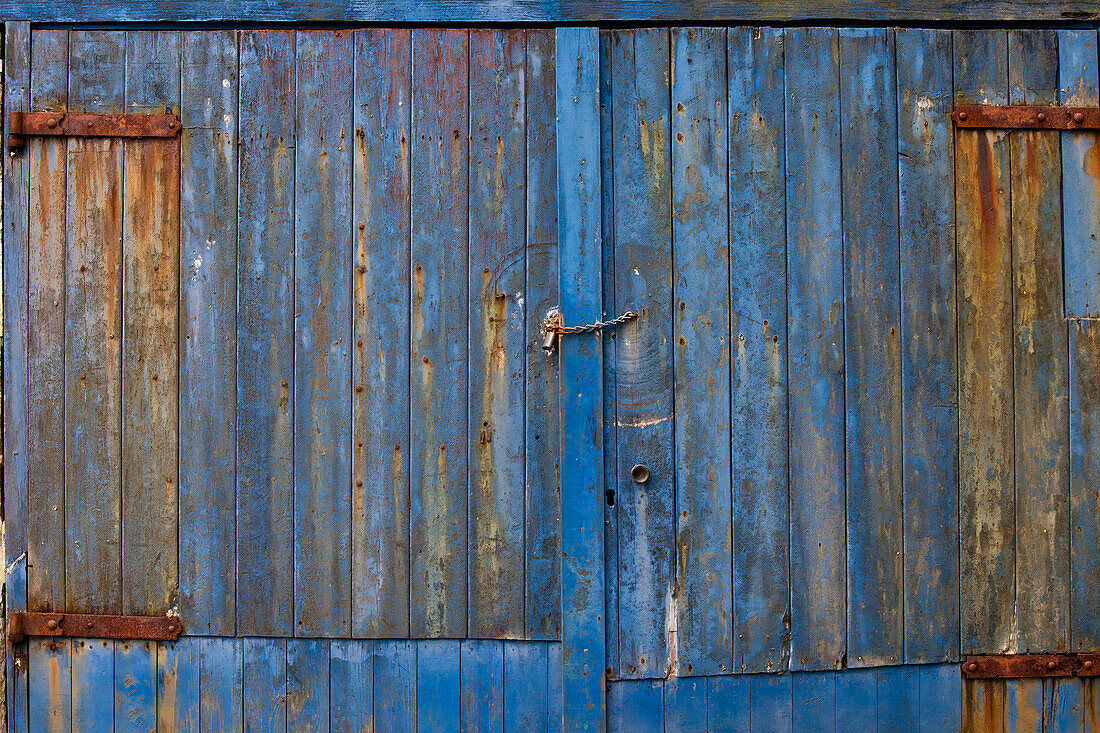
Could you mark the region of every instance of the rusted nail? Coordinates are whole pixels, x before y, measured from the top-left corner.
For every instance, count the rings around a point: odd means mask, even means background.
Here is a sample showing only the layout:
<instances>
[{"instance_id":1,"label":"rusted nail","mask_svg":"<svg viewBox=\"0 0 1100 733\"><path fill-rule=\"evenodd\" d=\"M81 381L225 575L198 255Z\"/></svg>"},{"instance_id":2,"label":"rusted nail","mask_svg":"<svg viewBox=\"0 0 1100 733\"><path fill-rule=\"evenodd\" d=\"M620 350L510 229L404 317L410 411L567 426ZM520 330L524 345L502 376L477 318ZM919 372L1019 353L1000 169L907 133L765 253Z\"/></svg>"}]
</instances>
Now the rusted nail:
<instances>
[{"instance_id":1,"label":"rusted nail","mask_svg":"<svg viewBox=\"0 0 1100 733\"><path fill-rule=\"evenodd\" d=\"M56 128L58 123L56 119L51 118L47 122L47 127L51 128L52 129Z\"/></svg>"},{"instance_id":2,"label":"rusted nail","mask_svg":"<svg viewBox=\"0 0 1100 733\"><path fill-rule=\"evenodd\" d=\"M284 388L288 387L288 381L284 380L281 382L281 386Z\"/></svg>"},{"instance_id":3,"label":"rusted nail","mask_svg":"<svg viewBox=\"0 0 1100 733\"><path fill-rule=\"evenodd\" d=\"M1045 121L1047 117L1045 113L1040 111L1037 115L1037 119L1040 123L1041 122Z\"/></svg>"},{"instance_id":4,"label":"rusted nail","mask_svg":"<svg viewBox=\"0 0 1100 733\"><path fill-rule=\"evenodd\" d=\"M362 274L366 272L366 268L364 265L360 265L357 269L358 269L358 272Z\"/></svg>"},{"instance_id":5,"label":"rusted nail","mask_svg":"<svg viewBox=\"0 0 1100 733\"><path fill-rule=\"evenodd\" d=\"M363 392L363 386L361 385L357 385L356 388L356 392L359 393Z\"/></svg>"},{"instance_id":6,"label":"rusted nail","mask_svg":"<svg viewBox=\"0 0 1100 733\"><path fill-rule=\"evenodd\" d=\"M153 374L151 378L152 378L152 381L158 381L158 376L157 374Z\"/></svg>"},{"instance_id":7,"label":"rusted nail","mask_svg":"<svg viewBox=\"0 0 1100 733\"><path fill-rule=\"evenodd\" d=\"M974 662L970 662L967 666L968 669L972 671L976 670L979 666Z\"/></svg>"},{"instance_id":8,"label":"rusted nail","mask_svg":"<svg viewBox=\"0 0 1100 733\"><path fill-rule=\"evenodd\" d=\"M1073 120L1078 123L1084 122L1084 114L1081 112L1077 112L1073 114Z\"/></svg>"},{"instance_id":9,"label":"rusted nail","mask_svg":"<svg viewBox=\"0 0 1100 733\"><path fill-rule=\"evenodd\" d=\"M57 628L58 624L56 620L52 619L50 619L47 623L47 628L53 630Z\"/></svg>"},{"instance_id":10,"label":"rusted nail","mask_svg":"<svg viewBox=\"0 0 1100 733\"><path fill-rule=\"evenodd\" d=\"M356 481L356 485L357 487L361 487L363 485L363 481L361 479L357 479Z\"/></svg>"},{"instance_id":11,"label":"rusted nail","mask_svg":"<svg viewBox=\"0 0 1100 733\"><path fill-rule=\"evenodd\" d=\"M1056 662L1052 661L1048 661L1046 665L1048 669L1053 669L1057 666Z\"/></svg>"},{"instance_id":12,"label":"rusted nail","mask_svg":"<svg viewBox=\"0 0 1100 733\"><path fill-rule=\"evenodd\" d=\"M965 120L968 118L968 114L965 112L959 112L958 115L958 119L961 120Z\"/></svg>"}]
</instances>

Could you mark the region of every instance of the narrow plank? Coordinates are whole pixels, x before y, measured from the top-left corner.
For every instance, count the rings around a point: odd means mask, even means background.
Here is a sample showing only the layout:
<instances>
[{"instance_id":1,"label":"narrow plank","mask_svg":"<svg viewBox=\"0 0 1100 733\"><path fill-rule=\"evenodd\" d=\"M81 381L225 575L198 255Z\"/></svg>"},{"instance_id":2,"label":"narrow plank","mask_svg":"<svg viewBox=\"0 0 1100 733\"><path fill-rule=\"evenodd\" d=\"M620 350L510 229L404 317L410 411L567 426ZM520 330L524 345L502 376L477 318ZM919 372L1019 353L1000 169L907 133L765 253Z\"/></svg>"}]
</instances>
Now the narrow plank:
<instances>
[{"instance_id":1,"label":"narrow plank","mask_svg":"<svg viewBox=\"0 0 1100 733\"><path fill-rule=\"evenodd\" d=\"M235 478L236 436L237 332L236 309L237 294L238 60L237 33L230 31L185 32L182 37L180 172L180 376L179 539L180 613L187 621L189 633L232 635L236 627L236 493Z\"/></svg>"},{"instance_id":2,"label":"narrow plank","mask_svg":"<svg viewBox=\"0 0 1100 733\"><path fill-rule=\"evenodd\" d=\"M549 355L541 348L541 327L548 311L559 304L558 271L557 184L555 122L555 35L552 29L528 29L527 34L526 86L527 158L527 233L525 263L527 278L525 293L527 302L526 424L525 577L525 614L528 639L561 639L560 546L560 440L559 380L558 367L559 351Z\"/></svg>"},{"instance_id":3,"label":"narrow plank","mask_svg":"<svg viewBox=\"0 0 1100 733\"><path fill-rule=\"evenodd\" d=\"M604 619L605 572L603 566L603 464L602 393L603 357L600 334L576 334L560 341L560 398L562 402L561 524L562 678L569 681L568 694L563 691L562 729L597 731L605 725L605 663L607 658ZM600 160L599 40L596 29L579 27L555 30L557 115L556 138L571 142L557 148L558 212L560 251L559 283L562 317L567 324L590 323L599 318L602 287L601 178L593 169Z\"/></svg>"},{"instance_id":4,"label":"narrow plank","mask_svg":"<svg viewBox=\"0 0 1100 733\"><path fill-rule=\"evenodd\" d=\"M503 702L504 684L504 656L503 641L468 639L461 642L461 725L463 731L483 733L501 730L503 726L504 710Z\"/></svg>"},{"instance_id":5,"label":"narrow plank","mask_svg":"<svg viewBox=\"0 0 1100 733\"><path fill-rule=\"evenodd\" d=\"M900 29L896 31L896 54L907 61L897 67L899 214L901 284L901 315L903 428L904 600L905 662L957 661L958 657L959 623L957 352L955 302L954 165L953 128L950 121L952 45L949 31Z\"/></svg>"},{"instance_id":6,"label":"narrow plank","mask_svg":"<svg viewBox=\"0 0 1100 733\"><path fill-rule=\"evenodd\" d=\"M865 668L861 669L845 669L834 672L836 701L836 732L853 733L866 730L877 731L879 724L877 710L877 690L878 668Z\"/></svg>"},{"instance_id":7,"label":"narrow plank","mask_svg":"<svg viewBox=\"0 0 1100 733\"><path fill-rule=\"evenodd\" d=\"M903 569L902 414L899 232L898 225L897 106L894 35L889 29L844 29L840 34L841 115L843 120L841 174L845 274L844 289L845 408L848 665L854 667L898 663L903 654Z\"/></svg>"},{"instance_id":8,"label":"narrow plank","mask_svg":"<svg viewBox=\"0 0 1100 733\"><path fill-rule=\"evenodd\" d=\"M1006 680L966 680L963 687L962 716L962 730L968 733L1002 733L1005 729L1005 714Z\"/></svg>"},{"instance_id":9,"label":"narrow plank","mask_svg":"<svg viewBox=\"0 0 1100 733\"><path fill-rule=\"evenodd\" d=\"M792 675L792 721L794 729L800 731L831 731L836 729L838 709L837 677L843 674L832 671L801 673Z\"/></svg>"},{"instance_id":10,"label":"narrow plank","mask_svg":"<svg viewBox=\"0 0 1100 733\"><path fill-rule=\"evenodd\" d=\"M157 730L158 722L157 707L158 687L156 642L147 642L115 641L114 646L114 706L115 732L152 733Z\"/></svg>"},{"instance_id":11,"label":"narrow plank","mask_svg":"<svg viewBox=\"0 0 1100 733\"><path fill-rule=\"evenodd\" d=\"M373 686L374 642L369 640L331 640L330 645L330 665L329 676L330 698L330 729L334 731L346 731L350 733L373 733Z\"/></svg>"},{"instance_id":12,"label":"narrow plank","mask_svg":"<svg viewBox=\"0 0 1100 733\"><path fill-rule=\"evenodd\" d=\"M209 637L199 640L200 670L200 730L237 730L243 728L244 698L243 663L244 657L244 646L238 639L230 638Z\"/></svg>"},{"instance_id":13,"label":"narrow plank","mask_svg":"<svg viewBox=\"0 0 1100 733\"><path fill-rule=\"evenodd\" d=\"M563 715L564 697L563 658L562 654L563 643L555 642L548 645L547 665L547 733L562 729L564 724Z\"/></svg>"},{"instance_id":14,"label":"narrow plank","mask_svg":"<svg viewBox=\"0 0 1100 733\"><path fill-rule=\"evenodd\" d=\"M1069 679L1051 678L1044 681L1044 703L1043 718L1050 733L1069 733L1084 730L1084 679Z\"/></svg>"},{"instance_id":15,"label":"narrow plank","mask_svg":"<svg viewBox=\"0 0 1100 733\"><path fill-rule=\"evenodd\" d=\"M29 451L26 480L27 502L34 510L27 513L28 608L39 612L65 609L64 396L65 283L64 266L66 211L66 141L58 138L29 138L24 152L29 168L29 206L26 210L29 248L27 254L27 279L26 436ZM67 102L68 74L68 32L51 30L33 32L30 77L31 109L35 111L65 110Z\"/></svg>"},{"instance_id":16,"label":"narrow plank","mask_svg":"<svg viewBox=\"0 0 1100 733\"><path fill-rule=\"evenodd\" d=\"M416 712L416 723L418 730L433 731L461 730L462 670L461 642L456 640L425 640L417 643L416 673L415 678L417 707Z\"/></svg>"},{"instance_id":17,"label":"narrow plank","mask_svg":"<svg viewBox=\"0 0 1100 733\"><path fill-rule=\"evenodd\" d=\"M503 698L503 729L506 733L535 732L542 731L549 733L547 726L547 654L549 644L532 642L504 642Z\"/></svg>"},{"instance_id":18,"label":"narrow plank","mask_svg":"<svg viewBox=\"0 0 1100 733\"><path fill-rule=\"evenodd\" d=\"M1094 489L1100 482L1100 462L1096 448L1100 435L1100 402L1095 397L1100 391L1100 329L1095 321L1076 320L1068 324L1070 361L1070 479L1071 645L1073 649L1092 649L1100 645L1100 552L1100 499ZM1100 237L1100 198L1096 194L1095 172L1089 173L1100 134L1098 133L1062 134L1062 169L1063 231L1066 286L1066 316L1088 315L1075 292L1075 283L1100 269L1100 252L1090 249ZM1091 31L1058 31L1060 102L1067 105L1094 105L1100 102L1100 64L1097 57L1097 35Z\"/></svg>"},{"instance_id":19,"label":"narrow plank","mask_svg":"<svg viewBox=\"0 0 1100 733\"><path fill-rule=\"evenodd\" d=\"M717 733L748 733L750 726L750 677L743 675L726 675L708 678L707 701L707 720L708 730Z\"/></svg>"},{"instance_id":20,"label":"narrow plank","mask_svg":"<svg viewBox=\"0 0 1100 733\"><path fill-rule=\"evenodd\" d=\"M931 733L935 731L960 730L962 715L962 683L958 664L941 664L939 665L922 665L918 667L918 696L920 708L918 723L920 733Z\"/></svg>"},{"instance_id":21,"label":"narrow plank","mask_svg":"<svg viewBox=\"0 0 1100 733\"><path fill-rule=\"evenodd\" d=\"M1084 694L1085 699L1084 706L1085 710L1084 719L1085 724L1083 730L1089 733L1095 733L1100 730L1100 687L1095 678L1083 680Z\"/></svg>"},{"instance_id":22,"label":"narrow plank","mask_svg":"<svg viewBox=\"0 0 1100 733\"><path fill-rule=\"evenodd\" d=\"M609 733L622 733L620 721L622 707L622 698L621 689L624 683L610 683L606 692L606 731Z\"/></svg>"},{"instance_id":23,"label":"narrow plank","mask_svg":"<svg viewBox=\"0 0 1100 733\"><path fill-rule=\"evenodd\" d=\"M749 729L750 733L780 733L793 731L792 699L792 674L768 674L766 675L755 675L749 678L750 725Z\"/></svg>"},{"instance_id":24,"label":"narrow plank","mask_svg":"<svg viewBox=\"0 0 1100 733\"><path fill-rule=\"evenodd\" d=\"M237 518L237 629L239 634L288 635L293 627L293 447L294 277L294 98L294 35L289 32L266 30L243 33L240 40L238 223L237 370L236 410L238 423L236 468Z\"/></svg>"},{"instance_id":25,"label":"narrow plank","mask_svg":"<svg viewBox=\"0 0 1100 733\"><path fill-rule=\"evenodd\" d=\"M1046 729L1044 718L1043 693L1044 687L1042 679L1014 679L1005 681L1005 697L1004 704L1005 730L1012 733L1036 731L1042 731Z\"/></svg>"},{"instance_id":26,"label":"narrow plank","mask_svg":"<svg viewBox=\"0 0 1100 733\"><path fill-rule=\"evenodd\" d=\"M413 278L411 296L411 413L410 456L411 530L411 633L415 636L465 636L467 627L467 449L464 438L467 416L467 379L468 107L468 34L464 31L420 30L413 32L413 139L411 209Z\"/></svg>"},{"instance_id":27,"label":"narrow plank","mask_svg":"<svg viewBox=\"0 0 1100 733\"><path fill-rule=\"evenodd\" d=\"M199 733L200 697L200 642L197 637L186 637L176 642L161 643L158 647L157 680L158 689L157 712L157 730L162 731L172 731L176 733Z\"/></svg>"},{"instance_id":28,"label":"narrow plank","mask_svg":"<svg viewBox=\"0 0 1100 733\"><path fill-rule=\"evenodd\" d=\"M719 674L733 670L731 512L729 374L730 367L729 318L729 261L727 217L725 31L718 29L677 29L672 32L672 61L675 71L672 82L672 179L675 294L673 355L676 475L677 611L678 670L680 674Z\"/></svg>"},{"instance_id":29,"label":"narrow plank","mask_svg":"<svg viewBox=\"0 0 1100 733\"><path fill-rule=\"evenodd\" d=\"M1001 131L972 130L955 132L959 381L959 470L961 561L961 653L1002 652L1014 649L1012 634L1013 616L1015 509L1013 479L1013 344L1008 137ZM954 33L954 68L955 102L1002 104L1008 103L1007 34L993 31L959 31Z\"/></svg>"},{"instance_id":30,"label":"narrow plank","mask_svg":"<svg viewBox=\"0 0 1100 733\"><path fill-rule=\"evenodd\" d=\"M114 695L110 693L115 689L114 674L114 642L107 640L74 640L72 647L72 707L71 722L72 730L85 731L111 731L115 730Z\"/></svg>"},{"instance_id":31,"label":"narrow plank","mask_svg":"<svg viewBox=\"0 0 1100 733\"><path fill-rule=\"evenodd\" d=\"M664 729L664 681L656 679L644 679L646 680L629 681L613 684L619 699L618 706L619 710L618 729L625 733L629 731L661 733Z\"/></svg>"},{"instance_id":32,"label":"narrow plank","mask_svg":"<svg viewBox=\"0 0 1100 733\"><path fill-rule=\"evenodd\" d=\"M417 642L402 640L384 640L377 642L374 660L374 722L376 730L398 733L410 733L416 729L417 691Z\"/></svg>"},{"instance_id":33,"label":"narrow plank","mask_svg":"<svg viewBox=\"0 0 1100 733\"><path fill-rule=\"evenodd\" d=\"M664 683L664 730L669 733L696 731L702 727L707 729L708 717L707 677L670 677Z\"/></svg>"},{"instance_id":34,"label":"narrow plank","mask_svg":"<svg viewBox=\"0 0 1100 733\"><path fill-rule=\"evenodd\" d=\"M788 357L790 461L791 669L839 668L845 650L846 566L843 528L845 520L844 491L844 408L843 289L844 279L841 221L838 41L836 32L821 29L789 30L785 34L787 90L786 100L788 311Z\"/></svg>"},{"instance_id":35,"label":"narrow plank","mask_svg":"<svg viewBox=\"0 0 1100 733\"><path fill-rule=\"evenodd\" d=\"M28 731L72 731L72 642L68 639L30 639L28 643L29 682Z\"/></svg>"},{"instance_id":36,"label":"narrow plank","mask_svg":"<svg viewBox=\"0 0 1100 733\"><path fill-rule=\"evenodd\" d=\"M468 495L469 635L488 638L524 638L524 558L525 432L524 428L525 354L526 134L525 34L521 31L472 30L469 41L469 114L470 118L469 203L469 390L468 425L470 466Z\"/></svg>"},{"instance_id":37,"label":"narrow plank","mask_svg":"<svg viewBox=\"0 0 1100 733\"><path fill-rule=\"evenodd\" d=\"M786 252L784 182L784 33L778 29L737 28L729 30L729 225L732 364L732 446L735 624L737 639L736 672L773 672L783 668L789 657L788 613L789 609L789 514L788 510Z\"/></svg>"},{"instance_id":38,"label":"narrow plank","mask_svg":"<svg viewBox=\"0 0 1100 733\"><path fill-rule=\"evenodd\" d=\"M287 654L286 671L286 725L288 731L316 732L329 730L330 716L329 641L322 639L291 639L286 641Z\"/></svg>"},{"instance_id":39,"label":"narrow plank","mask_svg":"<svg viewBox=\"0 0 1100 733\"><path fill-rule=\"evenodd\" d=\"M350 200L352 173L352 121L351 100L353 76L352 33L344 31L299 31L296 36L295 236L294 465L294 594L295 634L303 636L348 636L351 611L351 458L348 437L351 431L351 317L352 239Z\"/></svg>"},{"instance_id":40,"label":"narrow plank","mask_svg":"<svg viewBox=\"0 0 1100 733\"><path fill-rule=\"evenodd\" d=\"M665 676L671 668L668 631L674 596L675 502L674 498L672 325L668 317L673 308L671 218L672 197L669 32L664 29L616 31L610 37L612 135L613 139L614 301L609 307L617 314L627 309L639 313L639 318L614 330L615 430L614 482L607 485L616 492L617 575L619 679ZM646 465L651 477L644 483L634 483L629 474L634 464Z\"/></svg>"},{"instance_id":41,"label":"narrow plank","mask_svg":"<svg viewBox=\"0 0 1100 733\"><path fill-rule=\"evenodd\" d=\"M286 730L288 719L288 640L272 638L245 638L238 643L243 644L243 721L248 730L279 732Z\"/></svg>"},{"instance_id":42,"label":"narrow plank","mask_svg":"<svg viewBox=\"0 0 1100 733\"><path fill-rule=\"evenodd\" d=\"M66 610L73 612L114 613L121 612L121 458L122 278L123 144L117 139L69 138L67 152L67 241L66 245L65 434ZM74 30L70 35L69 110L81 112L123 112L124 88L125 34Z\"/></svg>"},{"instance_id":43,"label":"narrow plank","mask_svg":"<svg viewBox=\"0 0 1100 733\"><path fill-rule=\"evenodd\" d=\"M915 721L919 721L921 712L920 683L921 667L916 665L903 665L876 668L876 717L878 730L884 733L911 731Z\"/></svg>"},{"instance_id":44,"label":"narrow plank","mask_svg":"<svg viewBox=\"0 0 1100 733\"><path fill-rule=\"evenodd\" d=\"M409 142L411 115L411 52L409 31L373 30L355 33L355 126L353 212L358 225L356 229L353 330L356 341L353 354L352 463L352 633L356 636L401 638L409 635L409 401L409 289L406 285L409 269Z\"/></svg>"}]
</instances>

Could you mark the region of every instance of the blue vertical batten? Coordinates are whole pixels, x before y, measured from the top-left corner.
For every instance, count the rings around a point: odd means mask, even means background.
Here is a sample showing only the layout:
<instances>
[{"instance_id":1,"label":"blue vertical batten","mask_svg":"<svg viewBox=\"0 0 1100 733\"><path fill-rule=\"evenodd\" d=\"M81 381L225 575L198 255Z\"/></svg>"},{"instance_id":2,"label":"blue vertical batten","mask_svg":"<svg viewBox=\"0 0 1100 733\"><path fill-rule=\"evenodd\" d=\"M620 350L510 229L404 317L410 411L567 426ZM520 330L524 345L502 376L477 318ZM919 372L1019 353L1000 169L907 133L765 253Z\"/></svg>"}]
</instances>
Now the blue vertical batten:
<instances>
[{"instance_id":1,"label":"blue vertical batten","mask_svg":"<svg viewBox=\"0 0 1100 733\"><path fill-rule=\"evenodd\" d=\"M286 707L287 643L286 639L260 638L249 638L242 641L243 655L244 724L248 729L275 733L285 730L287 715Z\"/></svg>"},{"instance_id":2,"label":"blue vertical batten","mask_svg":"<svg viewBox=\"0 0 1100 733\"><path fill-rule=\"evenodd\" d=\"M330 725L332 731L364 731L371 730L374 709L373 686L374 679L373 668L375 643L371 640L332 640L330 644L329 670L330 710Z\"/></svg>"},{"instance_id":3,"label":"blue vertical batten","mask_svg":"<svg viewBox=\"0 0 1100 733\"><path fill-rule=\"evenodd\" d=\"M195 637L185 637L174 643L162 643L157 648L157 713L158 729L180 733L199 733L200 693L200 639Z\"/></svg>"},{"instance_id":4,"label":"blue vertical batten","mask_svg":"<svg viewBox=\"0 0 1100 733\"><path fill-rule=\"evenodd\" d=\"M157 658L155 642L143 641L115 641L114 685L114 703L115 731L121 732L144 733L155 729L157 725Z\"/></svg>"},{"instance_id":5,"label":"blue vertical batten","mask_svg":"<svg viewBox=\"0 0 1100 733\"><path fill-rule=\"evenodd\" d=\"M329 641L321 639L293 639L286 642L286 713L287 729L295 731L322 731L328 729L330 718Z\"/></svg>"},{"instance_id":6,"label":"blue vertical batten","mask_svg":"<svg viewBox=\"0 0 1100 733\"><path fill-rule=\"evenodd\" d=\"M457 730L461 728L461 641L432 639L418 642L415 677L416 695L416 725L418 730L431 731Z\"/></svg>"},{"instance_id":7,"label":"blue vertical batten","mask_svg":"<svg viewBox=\"0 0 1100 733\"><path fill-rule=\"evenodd\" d=\"M384 640L377 643L374 661L374 721L376 729L401 733L412 733L416 728L417 702L417 642L402 640Z\"/></svg>"},{"instance_id":8,"label":"blue vertical batten","mask_svg":"<svg viewBox=\"0 0 1100 733\"><path fill-rule=\"evenodd\" d=\"M568 683L563 702L563 728L571 730L602 731L605 727L604 703L605 663L603 532L602 338L597 334L576 334L561 338L561 396L563 409L561 482L562 540L563 674ZM590 323L600 319L602 288L599 72L599 36L595 28L559 28L556 33L557 139L570 141L558 147L558 207L561 259L559 278L562 316L566 324Z\"/></svg>"}]
</instances>

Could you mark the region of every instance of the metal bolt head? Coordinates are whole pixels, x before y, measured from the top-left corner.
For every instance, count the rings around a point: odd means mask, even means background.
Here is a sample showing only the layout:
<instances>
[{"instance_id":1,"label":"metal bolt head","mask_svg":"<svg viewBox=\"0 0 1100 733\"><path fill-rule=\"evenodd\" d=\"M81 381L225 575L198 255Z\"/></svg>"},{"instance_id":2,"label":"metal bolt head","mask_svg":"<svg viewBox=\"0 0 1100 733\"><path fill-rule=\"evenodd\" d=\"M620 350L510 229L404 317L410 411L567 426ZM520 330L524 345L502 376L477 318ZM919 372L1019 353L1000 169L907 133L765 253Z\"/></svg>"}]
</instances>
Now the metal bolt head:
<instances>
[{"instance_id":1,"label":"metal bolt head","mask_svg":"<svg viewBox=\"0 0 1100 733\"><path fill-rule=\"evenodd\" d=\"M1081 112L1077 112L1073 114L1073 120L1078 123L1084 122L1084 114Z\"/></svg>"},{"instance_id":2,"label":"metal bolt head","mask_svg":"<svg viewBox=\"0 0 1100 733\"><path fill-rule=\"evenodd\" d=\"M1040 111L1037 115L1037 120L1041 122L1045 121L1047 117L1045 113Z\"/></svg>"},{"instance_id":3,"label":"metal bolt head","mask_svg":"<svg viewBox=\"0 0 1100 733\"><path fill-rule=\"evenodd\" d=\"M972 671L976 670L978 666L976 662L972 662L968 663L967 668L971 671Z\"/></svg>"},{"instance_id":4,"label":"metal bolt head","mask_svg":"<svg viewBox=\"0 0 1100 733\"><path fill-rule=\"evenodd\" d=\"M1046 665L1048 669L1053 669L1057 666L1055 661L1051 660L1052 661L1048 661Z\"/></svg>"},{"instance_id":5,"label":"metal bolt head","mask_svg":"<svg viewBox=\"0 0 1100 733\"><path fill-rule=\"evenodd\" d=\"M46 626L51 630L55 630L58 626L58 622L54 619L48 619Z\"/></svg>"},{"instance_id":6,"label":"metal bolt head","mask_svg":"<svg viewBox=\"0 0 1100 733\"><path fill-rule=\"evenodd\" d=\"M56 119L51 118L47 122L47 127L52 129L56 128L58 123Z\"/></svg>"},{"instance_id":7,"label":"metal bolt head","mask_svg":"<svg viewBox=\"0 0 1100 733\"><path fill-rule=\"evenodd\" d=\"M968 118L968 113L966 112L959 112L958 115L958 119L964 121Z\"/></svg>"},{"instance_id":8,"label":"metal bolt head","mask_svg":"<svg viewBox=\"0 0 1100 733\"><path fill-rule=\"evenodd\" d=\"M1083 663L1083 667L1086 669L1091 669L1093 666L1093 661L1091 660L1085 660Z\"/></svg>"}]
</instances>

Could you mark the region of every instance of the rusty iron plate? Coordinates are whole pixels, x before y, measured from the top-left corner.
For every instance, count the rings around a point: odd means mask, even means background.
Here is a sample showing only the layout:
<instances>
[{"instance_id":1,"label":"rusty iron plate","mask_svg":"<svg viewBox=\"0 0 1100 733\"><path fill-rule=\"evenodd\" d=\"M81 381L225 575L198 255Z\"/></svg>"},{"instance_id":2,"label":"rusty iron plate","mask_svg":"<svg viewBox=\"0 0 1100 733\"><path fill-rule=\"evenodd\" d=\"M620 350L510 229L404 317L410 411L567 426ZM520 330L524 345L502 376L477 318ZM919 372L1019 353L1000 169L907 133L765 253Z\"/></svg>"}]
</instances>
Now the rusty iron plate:
<instances>
[{"instance_id":1,"label":"rusty iron plate","mask_svg":"<svg viewBox=\"0 0 1100 733\"><path fill-rule=\"evenodd\" d=\"M1020 654L1012 655L978 656L968 657L962 664L963 677L969 679L1006 679L1023 678L1066 677L1075 675L1078 663L1077 654Z\"/></svg>"},{"instance_id":2,"label":"rusty iron plate","mask_svg":"<svg viewBox=\"0 0 1100 733\"><path fill-rule=\"evenodd\" d=\"M1100 130L1100 107L1073 107L1006 105L957 105L951 115L957 128L1032 129L1067 130Z\"/></svg>"},{"instance_id":3,"label":"rusty iron plate","mask_svg":"<svg viewBox=\"0 0 1100 733\"><path fill-rule=\"evenodd\" d=\"M8 634L9 642L14 644L29 636L97 638L106 639L176 641L182 632L182 621L176 616L162 616L158 617L60 613L12 612L9 616Z\"/></svg>"},{"instance_id":4,"label":"rusty iron plate","mask_svg":"<svg viewBox=\"0 0 1100 733\"><path fill-rule=\"evenodd\" d=\"M1077 676L1082 677L1095 677L1100 676L1100 653L1080 653L1076 655L1078 662L1076 672Z\"/></svg>"},{"instance_id":5,"label":"rusty iron plate","mask_svg":"<svg viewBox=\"0 0 1100 733\"><path fill-rule=\"evenodd\" d=\"M12 112L9 127L9 147L23 147L25 136L111 137L140 138L172 138L178 136L182 128L180 118L174 114L139 114L34 112L30 113Z\"/></svg>"}]
</instances>

